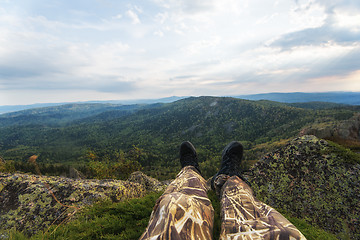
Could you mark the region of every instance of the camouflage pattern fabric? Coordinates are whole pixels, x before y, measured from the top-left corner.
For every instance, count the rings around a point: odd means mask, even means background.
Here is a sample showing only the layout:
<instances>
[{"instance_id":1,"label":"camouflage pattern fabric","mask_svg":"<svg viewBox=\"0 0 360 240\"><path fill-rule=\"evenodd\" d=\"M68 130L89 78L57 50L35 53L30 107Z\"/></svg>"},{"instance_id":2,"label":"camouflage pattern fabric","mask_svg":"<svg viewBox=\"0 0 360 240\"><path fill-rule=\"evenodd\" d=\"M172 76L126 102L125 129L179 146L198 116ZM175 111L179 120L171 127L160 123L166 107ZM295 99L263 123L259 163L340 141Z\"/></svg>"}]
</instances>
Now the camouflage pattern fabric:
<instances>
[{"instance_id":1,"label":"camouflage pattern fabric","mask_svg":"<svg viewBox=\"0 0 360 240\"><path fill-rule=\"evenodd\" d=\"M147 228L140 239L162 240L165 239L192 239L196 240L207 239L207 240L212 239L214 211L210 201L207 196L206 182L202 176L198 173L194 167L190 166L186 166L181 171L176 178L168 187L162 196L157 201L154 208Z\"/></svg>"},{"instance_id":2,"label":"camouflage pattern fabric","mask_svg":"<svg viewBox=\"0 0 360 240\"><path fill-rule=\"evenodd\" d=\"M251 189L243 180L236 176L219 175L214 183L216 190L216 186L222 186L220 194L221 198L221 218L222 222L220 239L234 240L247 239L285 240L301 240L306 239L296 228L296 227L277 211L265 204L255 198Z\"/></svg>"},{"instance_id":3,"label":"camouflage pattern fabric","mask_svg":"<svg viewBox=\"0 0 360 240\"><path fill-rule=\"evenodd\" d=\"M162 240L169 239L175 240L180 239L204 239L211 240L213 228L214 211L210 201L207 196L206 182L196 170L193 166L186 166L181 171L173 182L168 187L162 196L158 199L152 212L148 226L140 239ZM220 239L235 240L247 239L284 240L306 240L306 238L284 217L278 212L255 198L251 189L243 180L236 176L230 177L226 175L219 175L214 182L215 189L221 198L221 216L222 222Z\"/></svg>"}]
</instances>

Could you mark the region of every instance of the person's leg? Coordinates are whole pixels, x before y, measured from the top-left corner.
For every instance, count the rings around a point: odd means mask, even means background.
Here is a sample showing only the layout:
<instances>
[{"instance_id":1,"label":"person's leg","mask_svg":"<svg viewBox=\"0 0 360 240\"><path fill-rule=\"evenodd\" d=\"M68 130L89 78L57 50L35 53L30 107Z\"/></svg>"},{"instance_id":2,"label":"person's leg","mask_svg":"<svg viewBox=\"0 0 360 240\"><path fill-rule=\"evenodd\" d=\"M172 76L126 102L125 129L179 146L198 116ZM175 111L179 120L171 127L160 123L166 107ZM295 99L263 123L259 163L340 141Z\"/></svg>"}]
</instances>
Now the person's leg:
<instances>
[{"instance_id":1,"label":"person's leg","mask_svg":"<svg viewBox=\"0 0 360 240\"><path fill-rule=\"evenodd\" d=\"M283 216L277 211L255 198L252 190L246 183L237 176L227 177L229 176L224 176L227 180L221 189L221 217L222 221L221 232L221 239L287 239L305 239L301 232Z\"/></svg>"},{"instance_id":2,"label":"person's leg","mask_svg":"<svg viewBox=\"0 0 360 240\"><path fill-rule=\"evenodd\" d=\"M181 145L180 154L182 169L175 180L169 185L163 195L158 199L152 212L148 226L140 239L212 239L214 211L210 201L207 196L206 181L200 174L195 150L189 142L186 142Z\"/></svg>"},{"instance_id":3,"label":"person's leg","mask_svg":"<svg viewBox=\"0 0 360 240\"><path fill-rule=\"evenodd\" d=\"M255 198L253 192L247 183L242 180L239 172L243 149L241 144L237 142L231 142L224 150L222 157L222 163L219 173L213 179L212 186L220 196L221 200L221 218L222 222L220 239L272 239L276 240L287 239L305 239L301 232L277 211Z\"/></svg>"}]
</instances>

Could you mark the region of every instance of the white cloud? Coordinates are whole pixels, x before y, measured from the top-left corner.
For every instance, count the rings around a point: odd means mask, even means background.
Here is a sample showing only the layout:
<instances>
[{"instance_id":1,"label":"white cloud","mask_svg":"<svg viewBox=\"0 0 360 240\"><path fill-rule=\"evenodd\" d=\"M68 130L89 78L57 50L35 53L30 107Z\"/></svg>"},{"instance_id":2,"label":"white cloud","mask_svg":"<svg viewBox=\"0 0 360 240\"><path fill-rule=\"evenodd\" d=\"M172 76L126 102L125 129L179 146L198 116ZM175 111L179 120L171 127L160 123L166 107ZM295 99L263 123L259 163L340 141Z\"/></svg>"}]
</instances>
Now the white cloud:
<instances>
[{"instance_id":1,"label":"white cloud","mask_svg":"<svg viewBox=\"0 0 360 240\"><path fill-rule=\"evenodd\" d=\"M159 31L155 31L154 34L155 35L161 37L165 36L164 35L164 33L162 31L158 30Z\"/></svg>"},{"instance_id":2,"label":"white cloud","mask_svg":"<svg viewBox=\"0 0 360 240\"><path fill-rule=\"evenodd\" d=\"M116 19L122 19L123 16L121 14L118 14L112 18Z\"/></svg>"},{"instance_id":3,"label":"white cloud","mask_svg":"<svg viewBox=\"0 0 360 240\"><path fill-rule=\"evenodd\" d=\"M141 22L138 16L134 11L130 10L129 9L126 13L126 14L131 20L133 24L140 24Z\"/></svg>"},{"instance_id":4,"label":"white cloud","mask_svg":"<svg viewBox=\"0 0 360 240\"><path fill-rule=\"evenodd\" d=\"M144 3L131 4L121 1L108 3L90 0L86 5L77 5L60 2L55 6L51 4L27 6L20 3L15 6L11 1L0 8L0 86L2 98L7 95L15 102L16 90L20 100L25 90L28 97L35 88L38 102L41 96L48 102L50 98L46 91L50 91L56 96L56 89L64 89L58 91L58 96L50 99L60 99L63 93L64 98L75 99L64 91L80 93L78 95L89 100L95 96L102 98L137 98L158 97L172 95L223 95L260 92L308 89L305 84L320 86L314 79L330 78L334 83L341 79L346 79L347 84L341 87L338 83L338 90L349 90L350 86L359 87L350 83L358 77L360 46L359 3L352 0L301 0L295 1L279 0L275 2L260 0L193 1L155 0Z\"/></svg>"},{"instance_id":5,"label":"white cloud","mask_svg":"<svg viewBox=\"0 0 360 240\"><path fill-rule=\"evenodd\" d=\"M295 27L291 31L296 31L301 29L310 28L316 28L321 26L324 24L327 17L326 9L322 6L318 4L314 3L314 1L310 0L309 1L305 1L305 4L303 1L299 1L298 5L293 8L290 12L290 20Z\"/></svg>"},{"instance_id":6,"label":"white cloud","mask_svg":"<svg viewBox=\"0 0 360 240\"><path fill-rule=\"evenodd\" d=\"M203 53L203 51L214 51L214 47L215 48L220 44L221 38L218 36L212 36L214 37L209 37L209 38L194 42L191 43L182 49L185 54L191 56L196 54Z\"/></svg>"},{"instance_id":7,"label":"white cloud","mask_svg":"<svg viewBox=\"0 0 360 240\"><path fill-rule=\"evenodd\" d=\"M161 13L157 13L155 17L155 21L161 24L164 24L167 19L169 18L169 14L167 12L163 12Z\"/></svg>"},{"instance_id":8,"label":"white cloud","mask_svg":"<svg viewBox=\"0 0 360 240\"><path fill-rule=\"evenodd\" d=\"M360 11L355 13L347 12L335 11L335 18L336 20L334 26L340 28L347 28L351 31L357 33L359 33L360 31Z\"/></svg>"}]
</instances>

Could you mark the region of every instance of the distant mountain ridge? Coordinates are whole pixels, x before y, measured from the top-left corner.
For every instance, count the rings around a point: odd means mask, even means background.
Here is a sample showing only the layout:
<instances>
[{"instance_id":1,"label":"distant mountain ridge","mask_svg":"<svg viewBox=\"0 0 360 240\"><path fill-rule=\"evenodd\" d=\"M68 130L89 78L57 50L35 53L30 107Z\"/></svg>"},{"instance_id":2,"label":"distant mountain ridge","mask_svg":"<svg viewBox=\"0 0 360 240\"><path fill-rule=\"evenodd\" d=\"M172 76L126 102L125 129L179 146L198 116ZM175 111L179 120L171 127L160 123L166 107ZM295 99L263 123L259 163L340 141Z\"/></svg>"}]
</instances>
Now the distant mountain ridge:
<instances>
[{"instance_id":1,"label":"distant mountain ridge","mask_svg":"<svg viewBox=\"0 0 360 240\"><path fill-rule=\"evenodd\" d=\"M71 102L49 103L41 103L26 105L6 105L0 106L0 114L26 110L31 109L49 107L53 107L65 105L80 104L103 104L124 105L146 104L163 103L168 103L176 101L187 97L183 97L173 96L171 97L162 98L156 99L148 99L126 100L110 100L98 101L94 100L94 101L75 102Z\"/></svg>"},{"instance_id":2,"label":"distant mountain ridge","mask_svg":"<svg viewBox=\"0 0 360 240\"><path fill-rule=\"evenodd\" d=\"M344 104L353 105L360 105L360 92L321 92L315 93L317 92L309 93L300 92L286 93L275 92L273 93L255 94L247 95L243 95L235 96L236 98L240 98L250 100L267 100L288 103L313 102L327 102Z\"/></svg>"},{"instance_id":3,"label":"distant mountain ridge","mask_svg":"<svg viewBox=\"0 0 360 240\"><path fill-rule=\"evenodd\" d=\"M267 100L285 103L295 103L318 102L323 102L343 104L352 105L360 105L360 92L321 92L317 93L315 92L311 93L297 92L285 93L276 92L272 93L253 94L245 95L241 95L229 96L231 97L249 100ZM108 104L123 105L144 104L165 103L169 103L189 97L187 96L172 96L170 97L155 99L120 100L89 101L79 102L48 103L43 103L27 105L8 105L0 106L0 114L24 110L29 109L63 105L74 104Z\"/></svg>"}]
</instances>

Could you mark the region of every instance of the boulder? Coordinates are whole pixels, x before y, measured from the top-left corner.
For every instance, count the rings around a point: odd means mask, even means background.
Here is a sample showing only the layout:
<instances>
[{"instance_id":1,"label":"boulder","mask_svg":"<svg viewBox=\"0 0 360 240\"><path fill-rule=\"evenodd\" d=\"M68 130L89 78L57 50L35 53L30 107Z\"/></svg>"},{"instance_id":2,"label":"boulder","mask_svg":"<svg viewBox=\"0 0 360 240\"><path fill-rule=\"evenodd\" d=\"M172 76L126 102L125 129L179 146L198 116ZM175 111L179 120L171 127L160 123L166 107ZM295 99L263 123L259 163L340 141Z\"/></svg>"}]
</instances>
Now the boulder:
<instances>
[{"instance_id":1,"label":"boulder","mask_svg":"<svg viewBox=\"0 0 360 240\"><path fill-rule=\"evenodd\" d=\"M154 178L150 177L146 175L140 171L135 171L137 172L133 172L128 179L128 181L140 184L141 185L148 191L164 191L167 186L169 183L168 181L164 182L160 182L160 181Z\"/></svg>"},{"instance_id":2,"label":"boulder","mask_svg":"<svg viewBox=\"0 0 360 240\"><path fill-rule=\"evenodd\" d=\"M101 200L108 200L116 202L131 198L140 197L144 196L147 192L145 186L141 184L128 181L114 180L84 180L67 178L20 174L8 174L0 173L0 229L10 229L15 227L17 230L22 231L29 236L35 234L37 231L46 229L53 224L58 224L71 218L82 208Z\"/></svg>"},{"instance_id":3,"label":"boulder","mask_svg":"<svg viewBox=\"0 0 360 240\"><path fill-rule=\"evenodd\" d=\"M360 209L360 166L359 162L360 156L350 151L313 136L306 135L295 139L283 147L265 156L253 166L248 173L247 177L257 197L271 206L282 211L287 212L296 217L306 219L311 223L336 234L342 239L349 236L353 239L360 239L360 221L359 217Z\"/></svg>"},{"instance_id":4,"label":"boulder","mask_svg":"<svg viewBox=\"0 0 360 240\"><path fill-rule=\"evenodd\" d=\"M360 113L357 113L351 118L347 120L336 122L331 122L318 124L314 124L311 126L306 127L300 131L300 135L314 135L320 138L331 139L339 139L351 141L355 141L360 142Z\"/></svg>"}]
</instances>

